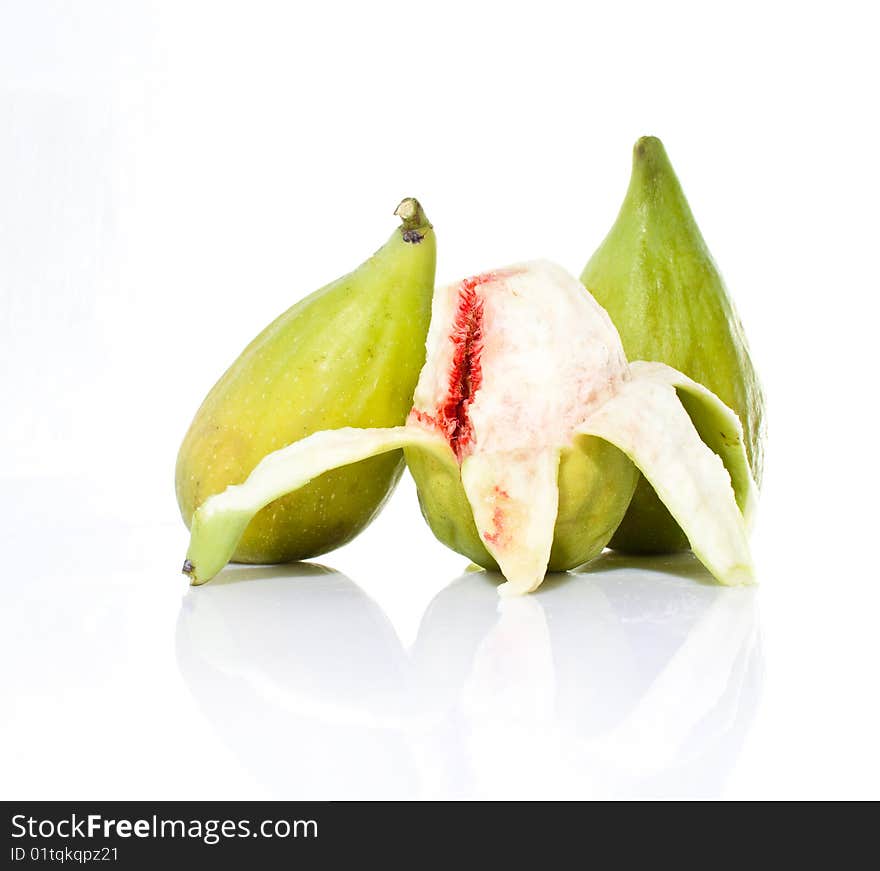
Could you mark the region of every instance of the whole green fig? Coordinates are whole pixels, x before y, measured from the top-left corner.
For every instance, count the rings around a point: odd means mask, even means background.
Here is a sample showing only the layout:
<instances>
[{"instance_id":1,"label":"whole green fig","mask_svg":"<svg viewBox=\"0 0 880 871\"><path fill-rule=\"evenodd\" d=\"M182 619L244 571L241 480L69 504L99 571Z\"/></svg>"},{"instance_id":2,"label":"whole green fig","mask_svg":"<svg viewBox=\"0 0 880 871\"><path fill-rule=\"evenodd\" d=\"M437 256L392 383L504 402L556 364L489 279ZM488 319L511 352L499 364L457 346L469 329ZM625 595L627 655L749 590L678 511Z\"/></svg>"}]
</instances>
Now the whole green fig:
<instances>
[{"instance_id":1,"label":"whole green fig","mask_svg":"<svg viewBox=\"0 0 880 871\"><path fill-rule=\"evenodd\" d=\"M580 281L608 312L618 330L628 358L661 361L710 389L740 417L748 459L756 484L761 484L764 404L761 388L751 360L744 331L726 287L700 232L660 139L645 136L634 145L631 182L615 223L583 271ZM688 539L645 478L641 476L627 514L612 538L609 547L629 553L668 553L689 548ZM687 398L683 402L700 434L712 446Z\"/></svg>"},{"instance_id":2,"label":"whole green fig","mask_svg":"<svg viewBox=\"0 0 880 871\"><path fill-rule=\"evenodd\" d=\"M196 509L210 497L244 481L265 455L321 430L348 426L389 427L404 423L425 353L424 344L430 317L436 253L434 232L417 200L405 199L396 211L402 222L384 246L353 272L320 289L290 308L253 340L212 389L198 411L180 448L176 470L176 492L181 512L188 527ZM312 557L340 546L358 534L378 512L399 478L405 464L401 450L324 473L304 488L268 503L248 524L236 546L233 559L248 563L278 563Z\"/></svg>"}]
</instances>

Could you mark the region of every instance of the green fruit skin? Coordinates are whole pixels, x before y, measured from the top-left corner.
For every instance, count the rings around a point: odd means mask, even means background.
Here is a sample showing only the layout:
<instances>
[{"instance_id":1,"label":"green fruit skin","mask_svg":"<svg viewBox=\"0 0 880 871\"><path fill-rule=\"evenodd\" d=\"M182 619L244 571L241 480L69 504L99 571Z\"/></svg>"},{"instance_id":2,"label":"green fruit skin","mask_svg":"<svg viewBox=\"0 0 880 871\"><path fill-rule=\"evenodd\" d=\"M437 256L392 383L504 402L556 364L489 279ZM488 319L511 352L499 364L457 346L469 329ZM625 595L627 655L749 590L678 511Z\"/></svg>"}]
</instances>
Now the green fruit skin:
<instances>
[{"instance_id":1,"label":"green fruit skin","mask_svg":"<svg viewBox=\"0 0 880 871\"><path fill-rule=\"evenodd\" d=\"M623 453L603 440L590 436L580 436L576 447L564 449L561 454L558 479L559 487L559 505L548 571L563 571L579 566L601 553L626 512L638 478L638 470ZM436 538L451 549L465 556L484 569L497 570L498 565L479 537L461 480L459 467L451 451L446 461L419 448L405 448L407 465L416 483L421 511Z\"/></svg>"},{"instance_id":2,"label":"green fruit skin","mask_svg":"<svg viewBox=\"0 0 880 871\"><path fill-rule=\"evenodd\" d=\"M739 415L744 429L746 450L755 481L760 485L763 457L764 403L761 388L751 360L744 331L720 274L698 228L661 141L654 137L643 137L634 145L631 183L615 223L584 269L580 280L607 311L618 330L628 359L659 361L672 366L713 391ZM632 553L667 553L689 549L688 540L644 478L640 477L631 505L609 545L616 550Z\"/></svg>"},{"instance_id":3,"label":"green fruit skin","mask_svg":"<svg viewBox=\"0 0 880 871\"><path fill-rule=\"evenodd\" d=\"M436 255L435 234L419 210L423 224L406 240L401 226L378 252L353 272L315 292L285 312L252 341L212 389L198 411L180 448L176 469L176 494L183 518L189 527L194 510L208 497L244 480L264 456L316 431L349 427L388 427L404 424L425 354L425 341L430 318ZM357 535L381 509L403 471L402 451L396 451L322 474L308 485L269 504L249 524L232 559L247 563L279 563L309 558L337 548Z\"/></svg>"}]
</instances>

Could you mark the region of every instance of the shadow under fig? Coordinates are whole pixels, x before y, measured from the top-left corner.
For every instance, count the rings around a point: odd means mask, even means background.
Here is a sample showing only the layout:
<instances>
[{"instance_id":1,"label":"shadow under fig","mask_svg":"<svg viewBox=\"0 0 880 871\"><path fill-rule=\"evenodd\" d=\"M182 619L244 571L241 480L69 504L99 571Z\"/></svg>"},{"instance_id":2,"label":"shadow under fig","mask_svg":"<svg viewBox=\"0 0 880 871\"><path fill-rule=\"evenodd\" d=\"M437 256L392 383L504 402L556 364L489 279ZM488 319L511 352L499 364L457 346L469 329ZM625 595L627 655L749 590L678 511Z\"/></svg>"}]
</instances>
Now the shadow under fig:
<instances>
[{"instance_id":1,"label":"shadow under fig","mask_svg":"<svg viewBox=\"0 0 880 871\"><path fill-rule=\"evenodd\" d=\"M177 654L180 671L211 725L274 794L287 798L717 796L735 761L760 697L762 666L755 589L728 589L704 582L703 569L690 554L635 560L610 553L577 572L549 578L535 595L500 601L496 589L500 577L484 572L468 572L440 592L425 610L413 648L405 651L384 612L346 576L321 566L235 567L208 585L190 591L184 599L177 628Z\"/></svg>"},{"instance_id":2,"label":"shadow under fig","mask_svg":"<svg viewBox=\"0 0 880 871\"><path fill-rule=\"evenodd\" d=\"M630 573L643 571L668 575L715 587L717 583L710 573L690 551L670 554L654 555L629 555L607 550L594 560L575 570L575 574L606 574L612 572L623 572Z\"/></svg>"},{"instance_id":3,"label":"shadow under fig","mask_svg":"<svg viewBox=\"0 0 880 871\"><path fill-rule=\"evenodd\" d=\"M277 578L288 579L305 578L339 574L336 570L318 563L304 562L295 562L277 565L255 565L236 563L231 563L210 582L210 587L215 587Z\"/></svg>"}]
</instances>

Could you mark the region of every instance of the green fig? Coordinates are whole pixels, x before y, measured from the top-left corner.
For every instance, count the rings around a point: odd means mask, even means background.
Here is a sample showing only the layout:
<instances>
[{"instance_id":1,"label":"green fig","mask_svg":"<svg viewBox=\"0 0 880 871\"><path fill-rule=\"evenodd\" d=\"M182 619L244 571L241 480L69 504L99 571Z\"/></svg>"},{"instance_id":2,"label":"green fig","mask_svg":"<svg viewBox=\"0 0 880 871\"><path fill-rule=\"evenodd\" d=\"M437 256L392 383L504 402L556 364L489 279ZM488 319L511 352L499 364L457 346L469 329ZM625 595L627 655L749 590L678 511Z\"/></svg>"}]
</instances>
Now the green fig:
<instances>
[{"instance_id":1,"label":"green fig","mask_svg":"<svg viewBox=\"0 0 880 871\"><path fill-rule=\"evenodd\" d=\"M426 354L406 425L388 428L346 428L316 433L264 458L245 482L207 500L195 513L187 559L193 583L204 583L223 568L256 511L332 469L404 448L424 516L438 539L482 567L500 570L507 580L500 592L517 595L537 589L548 570L572 569L599 554L626 513L640 469L688 535L696 554L722 584L748 583L754 578L746 533L755 494L738 419L714 394L675 370L660 363L627 363L618 333L607 314L575 278L550 262L540 261L485 273L435 291ZM701 440L682 402L691 405L711 439Z\"/></svg>"},{"instance_id":2,"label":"green fig","mask_svg":"<svg viewBox=\"0 0 880 871\"><path fill-rule=\"evenodd\" d=\"M424 343L430 318L436 251L434 232L418 202L410 197L397 206L401 224L383 247L351 273L312 293L279 317L249 344L209 393L196 414L180 448L176 469L176 494L184 521L189 526L194 513L208 498L244 481L267 454L321 430L350 426L389 427L403 423L410 408L413 390L424 359ZM362 530L379 511L401 475L405 463L401 450L327 472L305 487L267 504L246 526L231 558L244 563L279 563L313 557L345 544Z\"/></svg>"},{"instance_id":3,"label":"green fig","mask_svg":"<svg viewBox=\"0 0 880 871\"><path fill-rule=\"evenodd\" d=\"M634 145L631 183L614 225L583 271L580 281L608 312L619 332L628 358L663 361L709 389L738 415L744 431L746 453L755 482L761 484L764 401L741 322L715 263L700 232L660 139L645 136ZM665 553L688 549L688 538L644 476L639 480L630 508L610 542L611 548L628 553ZM682 401L704 439L713 446L688 398Z\"/></svg>"}]
</instances>

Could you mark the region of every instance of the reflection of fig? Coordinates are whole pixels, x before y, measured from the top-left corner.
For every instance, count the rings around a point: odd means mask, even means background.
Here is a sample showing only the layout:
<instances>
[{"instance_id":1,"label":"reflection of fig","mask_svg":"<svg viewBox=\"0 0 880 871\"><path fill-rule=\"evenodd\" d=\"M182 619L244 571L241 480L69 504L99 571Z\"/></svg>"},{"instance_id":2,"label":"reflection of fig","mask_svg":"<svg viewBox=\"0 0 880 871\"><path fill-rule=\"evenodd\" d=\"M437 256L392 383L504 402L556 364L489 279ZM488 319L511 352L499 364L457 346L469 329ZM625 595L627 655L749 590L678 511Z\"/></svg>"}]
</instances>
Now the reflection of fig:
<instances>
[{"instance_id":1,"label":"reflection of fig","mask_svg":"<svg viewBox=\"0 0 880 871\"><path fill-rule=\"evenodd\" d=\"M402 424L410 408L413 389L424 358L424 341L428 326L435 265L435 235L417 201L408 198L397 207L402 223L382 249L354 271L300 301L264 330L245 350L210 392L193 420L179 452L176 474L177 498L187 525L195 509L212 495L244 480L265 455L318 431L346 426L380 427ZM237 561L271 563L302 559L329 551L354 537L376 514L397 482L403 467L400 450L327 472L305 487L272 502L252 519L233 554Z\"/></svg>"},{"instance_id":2,"label":"reflection of fig","mask_svg":"<svg viewBox=\"0 0 880 871\"><path fill-rule=\"evenodd\" d=\"M705 583L709 576L690 553L633 561L608 552L586 569L559 582L550 579L534 597L498 603L487 578L470 574L440 591L424 614L413 649L414 665L428 706L423 709L422 755L434 763L425 770L443 796L463 781L469 797L624 797L628 798L716 796L733 765L757 705L761 684L761 656L756 598L750 590L729 590ZM454 770L457 784L442 775Z\"/></svg>"},{"instance_id":3,"label":"reflection of fig","mask_svg":"<svg viewBox=\"0 0 880 871\"><path fill-rule=\"evenodd\" d=\"M635 486L635 465L645 474L688 535L697 555L721 583L745 583L753 578L744 517L749 515L753 488L736 415L706 389L661 363L627 363L618 335L607 314L572 276L551 263L537 262L487 273L435 291L424 365L406 426L385 429L343 429L319 433L267 456L244 483L209 499L195 514L188 558L194 582L205 582L225 565L254 512L326 471L404 446L425 517L440 540L484 567L499 567L506 579L505 593L524 593L539 587L548 568L564 571L599 554L622 519ZM698 413L710 448L702 441L678 397L677 390Z\"/></svg>"},{"instance_id":4,"label":"reflection of fig","mask_svg":"<svg viewBox=\"0 0 880 871\"><path fill-rule=\"evenodd\" d=\"M415 770L407 749L404 730L410 712L409 660L383 610L347 577L316 565L305 564L287 569L249 567L232 570L217 584L183 599L176 634L178 668L210 724L254 775L281 798L364 798L409 796L415 790Z\"/></svg>"},{"instance_id":5,"label":"reflection of fig","mask_svg":"<svg viewBox=\"0 0 880 871\"><path fill-rule=\"evenodd\" d=\"M743 329L721 277L698 228L660 139L645 136L635 144L631 182L615 224L584 270L581 280L614 320L628 358L662 361L707 387L739 415L744 431L746 452L756 482L760 484L762 465L763 397L749 354ZM688 539L646 479L640 479L629 510L611 541L611 547L628 552L670 552L688 548ZM704 439L713 447L687 397L681 399Z\"/></svg>"}]
</instances>

